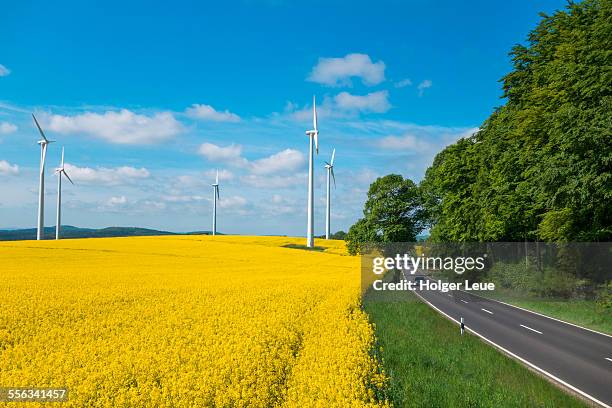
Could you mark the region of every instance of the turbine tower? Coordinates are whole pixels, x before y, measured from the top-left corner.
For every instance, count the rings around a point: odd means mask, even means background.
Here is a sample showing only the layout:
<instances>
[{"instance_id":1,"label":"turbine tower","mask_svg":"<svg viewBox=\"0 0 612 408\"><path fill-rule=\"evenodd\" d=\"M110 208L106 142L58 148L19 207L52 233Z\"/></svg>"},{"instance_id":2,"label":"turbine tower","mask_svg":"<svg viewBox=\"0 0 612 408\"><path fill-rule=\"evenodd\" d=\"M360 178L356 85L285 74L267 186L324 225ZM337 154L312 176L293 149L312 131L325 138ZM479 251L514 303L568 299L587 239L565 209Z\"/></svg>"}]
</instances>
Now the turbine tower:
<instances>
[{"instance_id":1,"label":"turbine tower","mask_svg":"<svg viewBox=\"0 0 612 408\"><path fill-rule=\"evenodd\" d=\"M219 199L219 173L217 168L216 179L216 180L214 184L212 184L213 190L213 209L212 230L212 236L216 235L216 213L217 199Z\"/></svg>"},{"instance_id":2,"label":"turbine tower","mask_svg":"<svg viewBox=\"0 0 612 408\"><path fill-rule=\"evenodd\" d=\"M66 177L71 184L74 184L70 178L65 170L64 163L64 147L62 147L61 163L59 168L55 171L58 177L57 198L57 207L56 230L56 234L55 239L58 240L60 239L61 225L61 203L62 181L62 175Z\"/></svg>"},{"instance_id":3,"label":"turbine tower","mask_svg":"<svg viewBox=\"0 0 612 408\"><path fill-rule=\"evenodd\" d=\"M307 247L312 248L314 245L314 227L313 223L314 203L314 193L313 160L314 162L313 147L318 155L318 131L317 124L316 101L315 95L313 97L313 129L305 132L309 137L309 163L308 186L308 207L307 236Z\"/></svg>"},{"instance_id":4,"label":"turbine tower","mask_svg":"<svg viewBox=\"0 0 612 408\"><path fill-rule=\"evenodd\" d=\"M48 144L54 142L47 139L38 122L33 113L32 115L33 119L42 137L43 138L37 142L41 147L40 169L39 192L38 216L37 233L37 240L40 240L44 238L44 176L46 153Z\"/></svg>"},{"instance_id":5,"label":"turbine tower","mask_svg":"<svg viewBox=\"0 0 612 408\"><path fill-rule=\"evenodd\" d=\"M330 176L333 180L335 190L336 186L335 177L333 167L334 169L335 147L332 152L331 159L329 163L325 162L325 167L327 171L327 191L326 214L326 239L330 239L330 232L331 234L330 226L331 210L330 212L331 204L331 199Z\"/></svg>"}]
</instances>

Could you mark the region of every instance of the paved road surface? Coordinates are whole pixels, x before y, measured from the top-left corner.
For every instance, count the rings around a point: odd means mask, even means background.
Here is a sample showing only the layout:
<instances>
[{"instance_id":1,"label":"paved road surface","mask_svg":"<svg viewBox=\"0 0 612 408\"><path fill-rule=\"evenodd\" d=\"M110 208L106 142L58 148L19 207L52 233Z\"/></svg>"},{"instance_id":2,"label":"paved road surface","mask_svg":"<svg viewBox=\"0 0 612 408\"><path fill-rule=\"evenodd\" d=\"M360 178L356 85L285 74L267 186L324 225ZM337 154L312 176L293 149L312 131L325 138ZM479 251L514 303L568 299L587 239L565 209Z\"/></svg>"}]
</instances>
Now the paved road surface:
<instances>
[{"instance_id":1,"label":"paved road surface","mask_svg":"<svg viewBox=\"0 0 612 408\"><path fill-rule=\"evenodd\" d=\"M612 407L612 337L562 322L498 302L460 291L447 292L419 290L415 293L439 311L458 322L463 317L467 329L472 331L523 360L527 364L554 379L594 402L605 407ZM406 275L407 280L413 280L414 276Z\"/></svg>"}]
</instances>

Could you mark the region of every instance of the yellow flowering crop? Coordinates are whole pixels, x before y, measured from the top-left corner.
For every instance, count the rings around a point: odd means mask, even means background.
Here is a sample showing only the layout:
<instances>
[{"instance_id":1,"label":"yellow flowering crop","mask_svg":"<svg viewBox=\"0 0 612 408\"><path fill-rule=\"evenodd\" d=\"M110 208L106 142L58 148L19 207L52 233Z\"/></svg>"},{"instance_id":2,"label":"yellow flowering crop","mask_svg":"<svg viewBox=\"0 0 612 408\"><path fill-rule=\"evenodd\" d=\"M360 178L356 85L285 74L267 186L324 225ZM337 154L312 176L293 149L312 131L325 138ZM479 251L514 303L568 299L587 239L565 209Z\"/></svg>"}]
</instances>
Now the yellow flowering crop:
<instances>
[{"instance_id":1,"label":"yellow flowering crop","mask_svg":"<svg viewBox=\"0 0 612 408\"><path fill-rule=\"evenodd\" d=\"M342 241L316 241L325 251L308 251L283 247L288 244L302 244L303 239L271 237L189 236L152 237L9 242L0 243L0 387L68 387L68 402L59 406L138 407L142 406L203 407L335 407L388 406L388 402L376 397L385 391L386 378L374 356L374 332L359 304L359 259L345 255Z\"/></svg>"}]
</instances>

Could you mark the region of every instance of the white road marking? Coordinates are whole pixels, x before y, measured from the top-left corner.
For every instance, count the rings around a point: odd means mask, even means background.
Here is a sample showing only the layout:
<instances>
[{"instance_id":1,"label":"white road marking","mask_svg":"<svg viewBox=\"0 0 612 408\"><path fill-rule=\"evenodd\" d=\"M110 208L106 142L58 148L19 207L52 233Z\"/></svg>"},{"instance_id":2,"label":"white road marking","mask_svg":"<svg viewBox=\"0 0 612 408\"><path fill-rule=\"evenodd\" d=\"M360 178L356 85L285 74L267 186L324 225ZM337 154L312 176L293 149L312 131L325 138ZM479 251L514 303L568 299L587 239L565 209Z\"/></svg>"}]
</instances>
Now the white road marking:
<instances>
[{"instance_id":1,"label":"white road marking","mask_svg":"<svg viewBox=\"0 0 612 408\"><path fill-rule=\"evenodd\" d=\"M460 291L470 295L479 297L483 299L498 303L517 309L530 313L572 326L601 335L606 336L612 338L612 334L605 333L591 329L572 323L556 318L521 307L514 305L501 301L476 294L472 292L468 292L461 289Z\"/></svg>"},{"instance_id":2,"label":"white road marking","mask_svg":"<svg viewBox=\"0 0 612 408\"><path fill-rule=\"evenodd\" d=\"M496 343L479 333L469 327L465 329L493 346L504 353L545 375L562 385L572 390L605 408L612 408L612 407L583 391L562 380L558 377L523 358ZM448 319L460 325L460 322L447 314L427 300L422 295L415 291L413 293L423 301ZM548 316L542 315L546 317Z\"/></svg>"},{"instance_id":3,"label":"white road marking","mask_svg":"<svg viewBox=\"0 0 612 408\"><path fill-rule=\"evenodd\" d=\"M538 334L542 334L543 333L539 331L529 327L521 324L520 326L532 331L538 333Z\"/></svg>"},{"instance_id":4,"label":"white road marking","mask_svg":"<svg viewBox=\"0 0 612 408\"><path fill-rule=\"evenodd\" d=\"M464 300L461 300L462 302L468 304L468 302Z\"/></svg>"},{"instance_id":5,"label":"white road marking","mask_svg":"<svg viewBox=\"0 0 612 408\"><path fill-rule=\"evenodd\" d=\"M484 311L485 311L485 312L490 314L493 315L494 313L486 309L482 308L480 309Z\"/></svg>"},{"instance_id":6,"label":"white road marking","mask_svg":"<svg viewBox=\"0 0 612 408\"><path fill-rule=\"evenodd\" d=\"M448 294L447 295L447 296L452 297L452 295Z\"/></svg>"},{"instance_id":7,"label":"white road marking","mask_svg":"<svg viewBox=\"0 0 612 408\"><path fill-rule=\"evenodd\" d=\"M612 362L612 359L610 358L604 358L607 360Z\"/></svg>"}]
</instances>

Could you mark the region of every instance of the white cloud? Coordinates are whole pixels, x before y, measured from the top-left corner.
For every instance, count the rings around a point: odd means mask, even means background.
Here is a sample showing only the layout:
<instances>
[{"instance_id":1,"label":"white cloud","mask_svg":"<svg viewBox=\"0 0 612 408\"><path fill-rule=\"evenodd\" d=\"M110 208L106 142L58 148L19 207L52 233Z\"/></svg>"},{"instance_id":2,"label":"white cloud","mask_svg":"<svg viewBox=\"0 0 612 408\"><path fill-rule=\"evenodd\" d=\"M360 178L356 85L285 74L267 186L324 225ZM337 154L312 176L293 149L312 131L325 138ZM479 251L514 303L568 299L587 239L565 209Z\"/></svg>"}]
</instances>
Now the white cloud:
<instances>
[{"instance_id":1,"label":"white cloud","mask_svg":"<svg viewBox=\"0 0 612 408\"><path fill-rule=\"evenodd\" d=\"M425 141L411 134L407 134L400 136L388 136L381 139L379 143L379 146L384 149L393 150L413 150L421 152L429 150L431 147L431 145Z\"/></svg>"},{"instance_id":2,"label":"white cloud","mask_svg":"<svg viewBox=\"0 0 612 408\"><path fill-rule=\"evenodd\" d=\"M419 92L419 96L422 96L425 90L426 89L430 88L432 85L432 81L427 79L418 84L417 88Z\"/></svg>"},{"instance_id":3,"label":"white cloud","mask_svg":"<svg viewBox=\"0 0 612 408\"><path fill-rule=\"evenodd\" d=\"M209 194L196 195L187 193L185 194L167 194L161 196L162 203L174 211L194 213L208 212L210 207L208 203L212 202L212 187ZM232 210L231 212L235 214L240 213L244 214L244 208L248 203L244 197L236 195L225 195L223 188L221 188L220 197L217 202L217 207L227 210Z\"/></svg>"},{"instance_id":4,"label":"white cloud","mask_svg":"<svg viewBox=\"0 0 612 408\"><path fill-rule=\"evenodd\" d=\"M303 166L306 161L302 153L293 149L287 149L264 158L252 161L248 160L242 156L242 146L233 144L225 147L220 146L210 143L203 143L199 149L199 153L211 162L219 162L247 169L254 174L260 175L276 173L282 171L293 171ZM216 174L215 170L209 170L211 178ZM222 173L220 171L220 178Z\"/></svg>"},{"instance_id":5,"label":"white cloud","mask_svg":"<svg viewBox=\"0 0 612 408\"><path fill-rule=\"evenodd\" d=\"M15 175L19 174L19 166L17 165L16 164L12 165L8 162L4 160L0 160L0 175Z\"/></svg>"},{"instance_id":6,"label":"white cloud","mask_svg":"<svg viewBox=\"0 0 612 408\"><path fill-rule=\"evenodd\" d=\"M261 175L251 174L240 177L241 182L249 186L260 188L274 189L275 188L284 188L298 186L306 186L307 175L305 174L293 174L288 176L270 175Z\"/></svg>"},{"instance_id":7,"label":"white cloud","mask_svg":"<svg viewBox=\"0 0 612 408\"><path fill-rule=\"evenodd\" d=\"M319 118L350 118L360 113L383 113L387 111L391 108L388 91L384 90L363 95L354 95L344 91L332 97L325 97L322 102L317 104L317 114ZM301 107L297 104L292 102L288 102L285 107L283 114L296 121L312 123L312 105L306 105Z\"/></svg>"},{"instance_id":8,"label":"white cloud","mask_svg":"<svg viewBox=\"0 0 612 408\"><path fill-rule=\"evenodd\" d=\"M284 114L294 120L302 122L303 121L307 121L311 127L312 125L312 118L313 112L312 105L306 105L300 108L300 107L297 103L289 102L285 105ZM336 117L339 112L335 112L333 98L325 97L322 103L317 103L317 114L319 119L326 118Z\"/></svg>"},{"instance_id":9,"label":"white cloud","mask_svg":"<svg viewBox=\"0 0 612 408\"><path fill-rule=\"evenodd\" d=\"M221 196L221 197L218 203L219 203L219 207L225 209L231 209L240 208L244 207L247 203L247 200L243 197L239 196L235 196L225 197Z\"/></svg>"},{"instance_id":10,"label":"white cloud","mask_svg":"<svg viewBox=\"0 0 612 408\"><path fill-rule=\"evenodd\" d=\"M221 122L236 122L240 121L240 117L238 115L227 110L223 111L219 111L215 110L212 106L208 105L200 104L194 104L186 110L187 115L192 118L210 121Z\"/></svg>"},{"instance_id":11,"label":"white cloud","mask_svg":"<svg viewBox=\"0 0 612 408\"><path fill-rule=\"evenodd\" d=\"M233 144L224 147L210 143L203 143L199 148L198 152L208 160L212 162L217 162L226 163L231 165L245 167L249 162L241 156L242 150L242 146Z\"/></svg>"},{"instance_id":12,"label":"white cloud","mask_svg":"<svg viewBox=\"0 0 612 408\"><path fill-rule=\"evenodd\" d=\"M182 131L183 127L170 112L160 112L149 116L135 113L126 109L118 111L108 111L102 114L90 112L73 116L50 115L45 118L49 129L56 132L65 134L84 133L116 144L155 144L170 139Z\"/></svg>"},{"instance_id":13,"label":"white cloud","mask_svg":"<svg viewBox=\"0 0 612 408\"><path fill-rule=\"evenodd\" d=\"M11 71L7 68L4 65L0 64L0 77L3 77L9 75Z\"/></svg>"},{"instance_id":14,"label":"white cloud","mask_svg":"<svg viewBox=\"0 0 612 408\"><path fill-rule=\"evenodd\" d=\"M379 173L369 168L360 168L355 174L351 174L352 178L357 186L366 186L364 192L367 192L368 186L379 177L381 177Z\"/></svg>"},{"instance_id":15,"label":"white cloud","mask_svg":"<svg viewBox=\"0 0 612 408\"><path fill-rule=\"evenodd\" d=\"M306 163L305 158L302 152L292 149L286 149L278 153L272 155L268 157L257 160L251 163L251 171L255 174L261 175L275 173L284 171L287 172L293 171L302 167Z\"/></svg>"},{"instance_id":16,"label":"white cloud","mask_svg":"<svg viewBox=\"0 0 612 408\"><path fill-rule=\"evenodd\" d=\"M160 202L153 200L142 200L137 202L135 205L139 207L140 207L141 210L148 211L161 211L166 209L166 204L162 202Z\"/></svg>"},{"instance_id":17,"label":"white cloud","mask_svg":"<svg viewBox=\"0 0 612 408\"><path fill-rule=\"evenodd\" d=\"M18 129L17 126L8 122L0 122L0 134L7 134L15 132Z\"/></svg>"},{"instance_id":18,"label":"white cloud","mask_svg":"<svg viewBox=\"0 0 612 408\"><path fill-rule=\"evenodd\" d=\"M127 198L124 196L114 196L110 198L107 203L108 205L113 206L123 205L127 203Z\"/></svg>"},{"instance_id":19,"label":"white cloud","mask_svg":"<svg viewBox=\"0 0 612 408\"><path fill-rule=\"evenodd\" d=\"M233 179L234 175L232 172L224 169L220 169L218 174L219 176L219 180L221 181L225 181ZM204 176L206 179L212 181L209 184L213 183L212 182L215 178L217 173L217 169L211 169L204 172Z\"/></svg>"},{"instance_id":20,"label":"white cloud","mask_svg":"<svg viewBox=\"0 0 612 408\"><path fill-rule=\"evenodd\" d=\"M165 195L161 198L165 201L176 203L184 203L200 201L201 201L206 199L202 196L198 195Z\"/></svg>"},{"instance_id":21,"label":"white cloud","mask_svg":"<svg viewBox=\"0 0 612 408\"><path fill-rule=\"evenodd\" d=\"M208 189L215 180L216 173L216 169L211 169L206 171L193 174L187 174L178 176L170 179L169 184L170 185L162 187L164 192L168 192L172 195L184 195L196 188L199 191L208 191ZM219 177L220 183L234 178L234 174L230 171L223 169L219 169Z\"/></svg>"},{"instance_id":22,"label":"white cloud","mask_svg":"<svg viewBox=\"0 0 612 408\"><path fill-rule=\"evenodd\" d=\"M66 163L65 167L68 174L75 182L90 184L115 185L132 183L138 180L141 180L149 178L150 174L148 170L144 168L137 168L126 166L114 168L99 168L95 169L87 167L79 167Z\"/></svg>"},{"instance_id":23,"label":"white cloud","mask_svg":"<svg viewBox=\"0 0 612 408\"><path fill-rule=\"evenodd\" d=\"M395 83L394 86L397 88L402 88L413 85L412 84L412 81L409 79L404 79Z\"/></svg>"},{"instance_id":24,"label":"white cloud","mask_svg":"<svg viewBox=\"0 0 612 408\"><path fill-rule=\"evenodd\" d=\"M375 85L381 83L384 79L385 64L381 61L374 63L367 54L352 53L340 58L319 58L318 64L313 68L307 80L314 82L330 86L351 86L350 77L360 77L365 85Z\"/></svg>"},{"instance_id":25,"label":"white cloud","mask_svg":"<svg viewBox=\"0 0 612 408\"><path fill-rule=\"evenodd\" d=\"M433 156L447 146L455 142L461 138L468 137L479 130L478 128L451 128L421 127L420 129L416 127L412 130L409 130L398 136L392 135L379 139L376 143L379 148L401 154L416 152L421 153L421 158Z\"/></svg>"},{"instance_id":26,"label":"white cloud","mask_svg":"<svg viewBox=\"0 0 612 408\"><path fill-rule=\"evenodd\" d=\"M287 101L284 108L284 112L287 113L291 113L299 109L299 106L295 103L291 101Z\"/></svg>"},{"instance_id":27,"label":"white cloud","mask_svg":"<svg viewBox=\"0 0 612 408\"><path fill-rule=\"evenodd\" d=\"M206 184L203 179L203 177L196 176L192 175L181 175L176 178L176 183L177 187L183 188L187 188L200 187Z\"/></svg>"},{"instance_id":28,"label":"white cloud","mask_svg":"<svg viewBox=\"0 0 612 408\"><path fill-rule=\"evenodd\" d=\"M94 211L101 212L106 212L125 215L127 214L131 217L135 215L148 214L159 214L159 212L166 209L166 203L150 199L129 199L124 195L119 196L113 196L109 199L103 202L99 202Z\"/></svg>"},{"instance_id":29,"label":"white cloud","mask_svg":"<svg viewBox=\"0 0 612 408\"><path fill-rule=\"evenodd\" d=\"M275 194L273 195L271 200L266 199L259 202L257 212L260 216L265 215L271 217L277 217L280 215L288 215L299 216L301 212L305 210L305 207L301 205L301 201Z\"/></svg>"},{"instance_id":30,"label":"white cloud","mask_svg":"<svg viewBox=\"0 0 612 408\"><path fill-rule=\"evenodd\" d=\"M465 131L458 134L455 140L458 140L462 138L467 138L471 137L474 133L476 133L481 130L480 129L479 127L475 127L465 130Z\"/></svg>"},{"instance_id":31,"label":"white cloud","mask_svg":"<svg viewBox=\"0 0 612 408\"><path fill-rule=\"evenodd\" d=\"M334 97L335 106L341 110L349 111L370 112L383 113L387 111L392 107L388 100L388 91L384 90L384 91L373 92L363 96L350 94L347 92L342 92Z\"/></svg>"}]
</instances>

